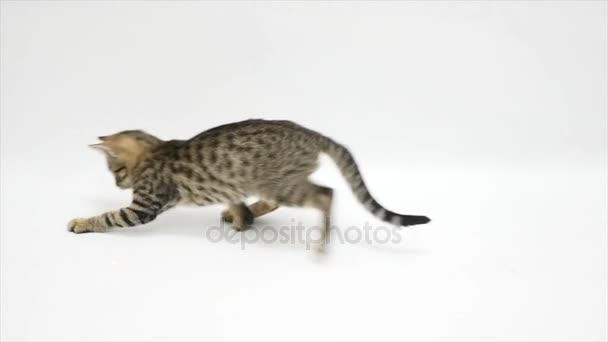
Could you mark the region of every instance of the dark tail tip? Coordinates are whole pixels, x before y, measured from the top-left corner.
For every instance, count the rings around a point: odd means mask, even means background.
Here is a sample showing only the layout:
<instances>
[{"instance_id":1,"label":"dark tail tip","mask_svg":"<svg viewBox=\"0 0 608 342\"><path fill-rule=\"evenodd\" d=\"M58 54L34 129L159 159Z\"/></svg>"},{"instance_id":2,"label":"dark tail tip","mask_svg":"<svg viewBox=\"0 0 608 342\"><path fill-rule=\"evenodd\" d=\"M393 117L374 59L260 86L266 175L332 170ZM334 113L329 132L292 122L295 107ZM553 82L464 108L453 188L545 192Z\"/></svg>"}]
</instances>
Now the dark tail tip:
<instances>
[{"instance_id":1,"label":"dark tail tip","mask_svg":"<svg viewBox=\"0 0 608 342\"><path fill-rule=\"evenodd\" d=\"M424 224L428 223L431 221L428 217L424 216L403 215L402 217L401 215L401 226L408 226Z\"/></svg>"}]
</instances>

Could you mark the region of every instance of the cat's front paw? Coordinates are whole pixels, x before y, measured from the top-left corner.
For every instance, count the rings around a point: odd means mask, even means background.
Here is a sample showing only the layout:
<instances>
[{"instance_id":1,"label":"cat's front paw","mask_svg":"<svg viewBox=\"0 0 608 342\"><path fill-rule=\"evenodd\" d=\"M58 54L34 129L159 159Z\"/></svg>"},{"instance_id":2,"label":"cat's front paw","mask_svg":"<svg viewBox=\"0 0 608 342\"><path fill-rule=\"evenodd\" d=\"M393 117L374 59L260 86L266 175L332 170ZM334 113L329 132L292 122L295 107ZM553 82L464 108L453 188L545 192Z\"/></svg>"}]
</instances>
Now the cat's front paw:
<instances>
[{"instance_id":1,"label":"cat's front paw","mask_svg":"<svg viewBox=\"0 0 608 342\"><path fill-rule=\"evenodd\" d=\"M88 219L80 218L75 218L77 219L72 219L68 224L68 230L71 232L78 233L76 234L90 232L94 231L94 227L93 226Z\"/></svg>"}]
</instances>

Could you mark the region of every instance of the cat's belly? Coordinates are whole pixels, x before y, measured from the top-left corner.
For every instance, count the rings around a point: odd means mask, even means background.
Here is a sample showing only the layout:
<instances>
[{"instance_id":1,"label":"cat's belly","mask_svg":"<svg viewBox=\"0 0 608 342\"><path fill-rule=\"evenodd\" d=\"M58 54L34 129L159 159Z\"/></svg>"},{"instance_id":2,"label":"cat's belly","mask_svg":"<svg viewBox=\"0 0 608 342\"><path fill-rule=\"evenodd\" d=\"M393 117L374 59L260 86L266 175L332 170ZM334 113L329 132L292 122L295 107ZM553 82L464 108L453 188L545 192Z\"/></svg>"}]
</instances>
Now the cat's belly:
<instances>
[{"instance_id":1,"label":"cat's belly","mask_svg":"<svg viewBox=\"0 0 608 342\"><path fill-rule=\"evenodd\" d=\"M179 204L189 206L201 206L221 203L222 204L235 203L241 201L246 197L244 192L232 188L200 185L201 186L191 186L187 188L178 189L180 196Z\"/></svg>"}]
</instances>

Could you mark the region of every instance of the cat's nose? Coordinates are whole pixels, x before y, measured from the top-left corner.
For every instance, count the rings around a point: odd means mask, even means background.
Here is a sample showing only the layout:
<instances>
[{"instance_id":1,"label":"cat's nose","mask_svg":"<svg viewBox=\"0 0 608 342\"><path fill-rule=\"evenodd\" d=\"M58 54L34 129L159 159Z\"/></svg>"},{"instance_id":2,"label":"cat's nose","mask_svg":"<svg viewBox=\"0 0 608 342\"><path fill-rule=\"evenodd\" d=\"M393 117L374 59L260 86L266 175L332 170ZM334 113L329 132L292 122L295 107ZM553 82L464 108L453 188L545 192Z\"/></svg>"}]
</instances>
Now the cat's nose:
<instances>
[{"instance_id":1,"label":"cat's nose","mask_svg":"<svg viewBox=\"0 0 608 342\"><path fill-rule=\"evenodd\" d=\"M107 137L107 136L99 136L98 139L102 141L103 141L108 138Z\"/></svg>"}]
</instances>

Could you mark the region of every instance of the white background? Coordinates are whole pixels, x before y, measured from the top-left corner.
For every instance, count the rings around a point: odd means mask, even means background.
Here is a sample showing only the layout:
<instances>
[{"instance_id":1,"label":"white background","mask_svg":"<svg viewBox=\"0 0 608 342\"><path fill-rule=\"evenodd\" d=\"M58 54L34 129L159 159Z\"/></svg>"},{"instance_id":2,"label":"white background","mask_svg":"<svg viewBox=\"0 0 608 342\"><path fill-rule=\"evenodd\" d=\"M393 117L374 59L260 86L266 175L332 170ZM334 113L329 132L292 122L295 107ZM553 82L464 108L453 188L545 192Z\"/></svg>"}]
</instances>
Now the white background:
<instances>
[{"instance_id":1,"label":"white background","mask_svg":"<svg viewBox=\"0 0 608 342\"><path fill-rule=\"evenodd\" d=\"M1 339L6 340L145 340L267 339L500 340L602 341L607 339L607 2L553 2L305 2L153 2L3 1L1 7ZM331 136L351 148L374 195L391 210L431 216L432 224L403 230L401 244L332 244L324 261L300 244L254 243L241 250L238 244L208 241L204 232L219 221L220 207L175 209L147 226L99 234L73 235L64 229L70 218L95 215L128 204L130 194L115 188L102 156L85 147L98 136L126 129L142 128L163 138L187 138L213 126L253 117L292 120ZM358 205L334 165L325 159L315 179L336 188L335 223L339 226L383 225ZM282 209L259 220L261 224L282 225L294 220L315 226L320 216L310 209Z\"/></svg>"}]
</instances>

